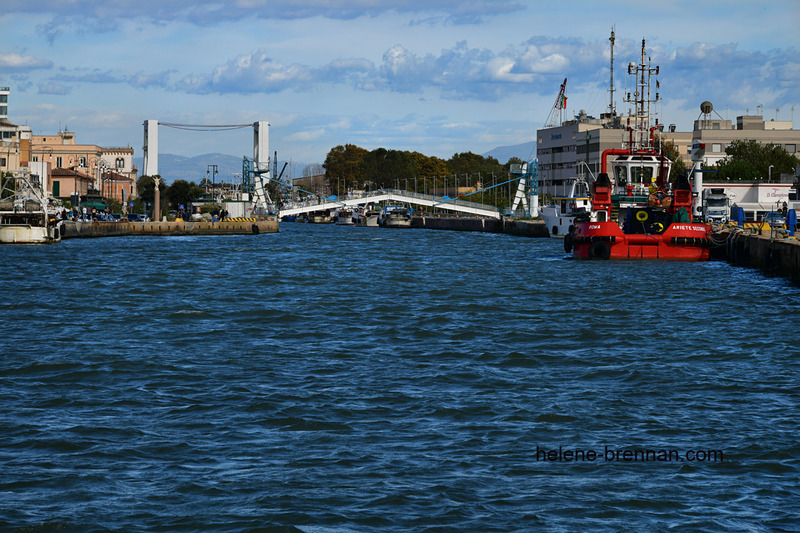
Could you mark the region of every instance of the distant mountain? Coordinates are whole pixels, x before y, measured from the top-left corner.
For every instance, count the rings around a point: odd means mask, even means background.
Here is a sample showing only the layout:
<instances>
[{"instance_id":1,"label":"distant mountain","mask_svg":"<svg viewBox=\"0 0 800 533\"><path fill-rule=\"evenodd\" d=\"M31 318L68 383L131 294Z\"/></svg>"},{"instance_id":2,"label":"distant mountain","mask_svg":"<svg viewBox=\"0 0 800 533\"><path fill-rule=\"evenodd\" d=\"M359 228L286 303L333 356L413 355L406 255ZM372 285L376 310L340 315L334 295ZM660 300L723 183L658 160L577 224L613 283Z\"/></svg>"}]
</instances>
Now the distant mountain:
<instances>
[{"instance_id":1,"label":"distant mountain","mask_svg":"<svg viewBox=\"0 0 800 533\"><path fill-rule=\"evenodd\" d=\"M159 173L167 184L172 184L175 180L181 179L199 184L200 181L210 175L209 165L217 165L216 182L232 182L236 174L241 179L243 164L242 157L216 153L205 154L192 157L160 153L158 157L158 167ZM291 174L294 177L301 177L307 164L298 162L292 162L291 168L287 165L283 175L284 178ZM135 163L141 172L143 168L143 158L136 158ZM278 161L278 173L280 173L284 166L285 161Z\"/></svg>"},{"instance_id":2,"label":"distant mountain","mask_svg":"<svg viewBox=\"0 0 800 533\"><path fill-rule=\"evenodd\" d=\"M199 184L208 174L210 170L209 165L217 165L216 182L232 182L235 174L241 180L242 168L242 157L216 153L212 153L191 157L161 153L158 155L159 173L168 185L179 179L181 179ZM535 140L522 144L498 147L481 155L485 157L490 156L496 158L501 164L505 164L511 157L517 157L524 161L528 160L535 151ZM290 175L296 178L302 177L307 164L300 162L292 162L291 167L287 165L283 173L284 178ZM140 157L135 159L135 163L141 174L143 167L143 161ZM284 161L278 161L278 174L284 167Z\"/></svg>"},{"instance_id":3,"label":"distant mountain","mask_svg":"<svg viewBox=\"0 0 800 533\"><path fill-rule=\"evenodd\" d=\"M527 162L531 157L535 157L536 141L531 141L522 144L507 146L503 146L495 148L483 154L484 157L493 157L497 159L499 163L503 164L507 163L510 158L515 157Z\"/></svg>"}]
</instances>

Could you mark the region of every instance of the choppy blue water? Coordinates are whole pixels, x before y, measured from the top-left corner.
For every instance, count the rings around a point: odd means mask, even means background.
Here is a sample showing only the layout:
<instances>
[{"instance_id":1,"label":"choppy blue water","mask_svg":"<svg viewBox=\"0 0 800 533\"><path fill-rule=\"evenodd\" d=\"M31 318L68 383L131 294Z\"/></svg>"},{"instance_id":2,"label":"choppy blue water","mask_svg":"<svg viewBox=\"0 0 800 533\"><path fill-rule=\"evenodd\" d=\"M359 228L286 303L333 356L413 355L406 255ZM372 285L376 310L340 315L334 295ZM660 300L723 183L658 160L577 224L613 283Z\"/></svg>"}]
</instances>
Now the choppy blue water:
<instances>
[{"instance_id":1,"label":"choppy blue water","mask_svg":"<svg viewBox=\"0 0 800 533\"><path fill-rule=\"evenodd\" d=\"M309 533L363 531L723 531L791 531L800 524L800 373L797 308L800 291L787 282L723 263L582 262L565 259L560 241L489 234L282 224L280 234L224 237L139 237L65 241L49 247L2 247L0 371L0 530L32 531L300 531ZM659 461L645 451L674 453Z\"/></svg>"}]
</instances>

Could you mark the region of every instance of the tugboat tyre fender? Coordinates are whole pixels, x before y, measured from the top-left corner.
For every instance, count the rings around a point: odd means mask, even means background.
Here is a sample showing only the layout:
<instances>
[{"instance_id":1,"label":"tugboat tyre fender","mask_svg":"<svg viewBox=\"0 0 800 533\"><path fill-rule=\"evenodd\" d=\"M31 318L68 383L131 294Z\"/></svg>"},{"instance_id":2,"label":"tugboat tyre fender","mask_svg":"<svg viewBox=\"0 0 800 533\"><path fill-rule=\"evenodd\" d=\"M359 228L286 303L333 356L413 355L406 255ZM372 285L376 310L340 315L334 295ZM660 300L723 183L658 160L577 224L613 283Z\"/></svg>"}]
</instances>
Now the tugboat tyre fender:
<instances>
[{"instance_id":1,"label":"tugboat tyre fender","mask_svg":"<svg viewBox=\"0 0 800 533\"><path fill-rule=\"evenodd\" d=\"M573 236L572 232L571 232L564 236L564 249L566 253L570 253L572 251L573 245Z\"/></svg>"},{"instance_id":2,"label":"tugboat tyre fender","mask_svg":"<svg viewBox=\"0 0 800 533\"><path fill-rule=\"evenodd\" d=\"M259 228L257 224L252 224L251 228L253 234L259 234L260 232Z\"/></svg>"},{"instance_id":3,"label":"tugboat tyre fender","mask_svg":"<svg viewBox=\"0 0 800 533\"><path fill-rule=\"evenodd\" d=\"M593 241L589 248L589 257L597 259L609 259L611 250L609 242L603 241Z\"/></svg>"}]
</instances>

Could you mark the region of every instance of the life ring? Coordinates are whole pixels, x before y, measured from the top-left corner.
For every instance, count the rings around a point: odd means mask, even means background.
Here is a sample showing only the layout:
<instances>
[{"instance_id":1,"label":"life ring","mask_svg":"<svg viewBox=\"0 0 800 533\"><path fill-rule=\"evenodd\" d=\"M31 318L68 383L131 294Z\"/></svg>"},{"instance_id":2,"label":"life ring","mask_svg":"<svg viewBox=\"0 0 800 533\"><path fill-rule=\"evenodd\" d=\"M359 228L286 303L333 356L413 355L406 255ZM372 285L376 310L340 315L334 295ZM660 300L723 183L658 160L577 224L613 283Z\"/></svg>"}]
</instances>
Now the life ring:
<instances>
[{"instance_id":1,"label":"life ring","mask_svg":"<svg viewBox=\"0 0 800 533\"><path fill-rule=\"evenodd\" d=\"M662 223L657 223L659 222L652 224L652 227L655 233L661 233L664 231L664 227Z\"/></svg>"},{"instance_id":2,"label":"life ring","mask_svg":"<svg viewBox=\"0 0 800 533\"><path fill-rule=\"evenodd\" d=\"M648 220L649 216L648 212L644 210L641 210L636 213L636 219L641 222L646 222L644 221Z\"/></svg>"},{"instance_id":3,"label":"life ring","mask_svg":"<svg viewBox=\"0 0 800 533\"><path fill-rule=\"evenodd\" d=\"M609 259L610 255L610 244L605 241L593 241L589 248L589 258L602 259Z\"/></svg>"}]
</instances>

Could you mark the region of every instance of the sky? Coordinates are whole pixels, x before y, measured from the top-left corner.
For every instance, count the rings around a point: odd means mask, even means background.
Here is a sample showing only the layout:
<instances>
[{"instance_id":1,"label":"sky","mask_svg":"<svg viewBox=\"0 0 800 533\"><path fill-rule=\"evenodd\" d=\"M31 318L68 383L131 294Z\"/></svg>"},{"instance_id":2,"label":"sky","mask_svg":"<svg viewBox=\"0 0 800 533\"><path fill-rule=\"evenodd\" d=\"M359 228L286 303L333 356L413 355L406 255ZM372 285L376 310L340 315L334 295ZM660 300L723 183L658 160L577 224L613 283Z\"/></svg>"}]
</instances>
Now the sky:
<instances>
[{"instance_id":1,"label":"sky","mask_svg":"<svg viewBox=\"0 0 800 533\"><path fill-rule=\"evenodd\" d=\"M757 2L750 0L588 1L456 0L232 0L209 2L198 0L3 0L0 18L0 86L9 87L9 121L31 127L35 135L74 131L79 144L134 147L134 157L142 157L143 121L193 125L235 125L269 121L270 153L277 151L279 159L321 164L332 147L342 145L415 151L445 159L462 152L486 153L493 148L530 142L547 121L563 80L567 78L565 119L584 111L596 117L609 107L609 35L615 29L615 87L618 95L630 87L625 65L640 60L641 41L645 38L650 61L659 67L659 121L689 132L704 100L713 102L715 114L734 121L741 114L763 114L765 118L800 123L800 0ZM253 129L200 132L159 126L159 152L188 156L215 153L253 157ZM624 111L628 105L616 97L617 110Z\"/></svg>"}]
</instances>

